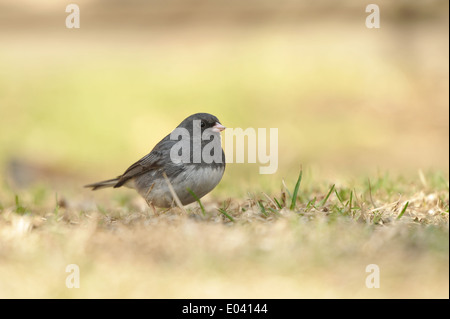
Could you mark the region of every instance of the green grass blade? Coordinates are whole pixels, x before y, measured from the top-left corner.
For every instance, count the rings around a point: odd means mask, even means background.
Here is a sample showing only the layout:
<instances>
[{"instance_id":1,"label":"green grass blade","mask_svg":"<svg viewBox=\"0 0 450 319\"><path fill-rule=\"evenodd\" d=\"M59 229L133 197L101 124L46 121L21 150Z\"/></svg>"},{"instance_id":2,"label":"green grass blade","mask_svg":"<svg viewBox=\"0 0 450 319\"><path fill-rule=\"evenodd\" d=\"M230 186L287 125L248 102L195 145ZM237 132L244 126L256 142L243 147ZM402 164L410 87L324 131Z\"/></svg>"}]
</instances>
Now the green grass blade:
<instances>
[{"instance_id":1,"label":"green grass blade","mask_svg":"<svg viewBox=\"0 0 450 319\"><path fill-rule=\"evenodd\" d=\"M295 208L297 197L298 192L302 178L302 169L300 169L300 173L298 179L296 183L292 197L291 205L290 206L290 210L293 210Z\"/></svg>"},{"instance_id":2,"label":"green grass blade","mask_svg":"<svg viewBox=\"0 0 450 319\"><path fill-rule=\"evenodd\" d=\"M225 216L231 221L234 222L233 216L232 218L224 209L220 208L219 207L218 211Z\"/></svg>"},{"instance_id":3,"label":"green grass blade","mask_svg":"<svg viewBox=\"0 0 450 319\"><path fill-rule=\"evenodd\" d=\"M21 215L25 214L26 210L26 208L20 203L19 196L17 195L15 195L15 201L16 207L15 211L16 213Z\"/></svg>"},{"instance_id":4,"label":"green grass blade","mask_svg":"<svg viewBox=\"0 0 450 319\"><path fill-rule=\"evenodd\" d=\"M352 205L353 195L353 191L350 192L349 205L349 212L351 215L352 211Z\"/></svg>"},{"instance_id":5,"label":"green grass blade","mask_svg":"<svg viewBox=\"0 0 450 319\"><path fill-rule=\"evenodd\" d=\"M316 197L315 197L307 203L305 210L307 210L311 207L314 207L315 206L316 198Z\"/></svg>"},{"instance_id":6,"label":"green grass blade","mask_svg":"<svg viewBox=\"0 0 450 319\"><path fill-rule=\"evenodd\" d=\"M268 216L268 213L267 213L265 208L263 204L262 205L262 201L258 201L258 206L259 206L261 211L263 215Z\"/></svg>"},{"instance_id":7,"label":"green grass blade","mask_svg":"<svg viewBox=\"0 0 450 319\"><path fill-rule=\"evenodd\" d=\"M191 195L196 200L199 205L202 212L203 216L205 216L205 211L204 207L201 202L197 195L188 187L187 186L187 190Z\"/></svg>"},{"instance_id":8,"label":"green grass blade","mask_svg":"<svg viewBox=\"0 0 450 319\"><path fill-rule=\"evenodd\" d=\"M373 224L378 224L380 222L382 215L382 213L377 212L375 213L374 214L372 221Z\"/></svg>"},{"instance_id":9,"label":"green grass blade","mask_svg":"<svg viewBox=\"0 0 450 319\"><path fill-rule=\"evenodd\" d=\"M371 184L370 179L368 179L369 193L369 197L371 201L373 207L376 208L377 208L373 200L372 195L372 188Z\"/></svg>"},{"instance_id":10,"label":"green grass blade","mask_svg":"<svg viewBox=\"0 0 450 319\"><path fill-rule=\"evenodd\" d=\"M281 216L279 212L274 209L270 207L268 208L274 215Z\"/></svg>"},{"instance_id":11,"label":"green grass blade","mask_svg":"<svg viewBox=\"0 0 450 319\"><path fill-rule=\"evenodd\" d=\"M274 196L274 201L275 201L279 209L282 209L282 206L276 198Z\"/></svg>"},{"instance_id":12,"label":"green grass blade","mask_svg":"<svg viewBox=\"0 0 450 319\"><path fill-rule=\"evenodd\" d=\"M398 215L396 219L398 220L402 217L406 210L409 204L409 201L407 201L404 206L402 210L399 215Z\"/></svg>"},{"instance_id":13,"label":"green grass blade","mask_svg":"<svg viewBox=\"0 0 450 319\"><path fill-rule=\"evenodd\" d=\"M329 197L333 191L335 187L335 184L333 184L330 189L328 193L324 199L320 204L320 206L323 206L327 201Z\"/></svg>"},{"instance_id":14,"label":"green grass blade","mask_svg":"<svg viewBox=\"0 0 450 319\"><path fill-rule=\"evenodd\" d=\"M286 191L289 196L290 197L292 197L292 195L286 185L284 180L283 178L282 183L284 187L285 193Z\"/></svg>"},{"instance_id":15,"label":"green grass blade","mask_svg":"<svg viewBox=\"0 0 450 319\"><path fill-rule=\"evenodd\" d=\"M336 189L334 189L334 194L335 192L336 196L341 204L344 206L346 205L343 203L343 200Z\"/></svg>"}]
</instances>

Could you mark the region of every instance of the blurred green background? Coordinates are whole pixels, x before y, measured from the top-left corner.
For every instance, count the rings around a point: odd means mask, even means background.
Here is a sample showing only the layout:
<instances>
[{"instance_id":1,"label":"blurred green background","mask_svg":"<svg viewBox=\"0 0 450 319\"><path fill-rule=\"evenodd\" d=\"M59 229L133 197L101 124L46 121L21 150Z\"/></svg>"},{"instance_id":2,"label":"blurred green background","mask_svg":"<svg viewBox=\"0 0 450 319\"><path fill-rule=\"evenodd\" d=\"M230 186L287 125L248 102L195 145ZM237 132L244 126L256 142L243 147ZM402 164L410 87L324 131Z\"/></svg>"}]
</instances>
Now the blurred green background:
<instances>
[{"instance_id":1,"label":"blurred green background","mask_svg":"<svg viewBox=\"0 0 450 319\"><path fill-rule=\"evenodd\" d=\"M59 188L69 187L77 189L84 184L116 176L145 154L188 115L197 112L208 112L216 115L226 127L279 128L279 169L275 175L258 175L259 164L229 164L222 182L214 193L226 196L245 196L249 190L277 190L283 177L289 183L296 180L300 164L306 172L304 180L320 179L332 182L340 178L349 180L386 171L396 174L417 174L418 169L444 172L448 181L449 147L449 84L448 1L377 1L381 14L381 29L368 29L365 25L367 3L356 1L225 1L183 0L169 1L76 1L81 10L81 29L67 29L65 25L67 1L0 0L0 170L9 187L27 186L37 182Z\"/></svg>"}]
</instances>

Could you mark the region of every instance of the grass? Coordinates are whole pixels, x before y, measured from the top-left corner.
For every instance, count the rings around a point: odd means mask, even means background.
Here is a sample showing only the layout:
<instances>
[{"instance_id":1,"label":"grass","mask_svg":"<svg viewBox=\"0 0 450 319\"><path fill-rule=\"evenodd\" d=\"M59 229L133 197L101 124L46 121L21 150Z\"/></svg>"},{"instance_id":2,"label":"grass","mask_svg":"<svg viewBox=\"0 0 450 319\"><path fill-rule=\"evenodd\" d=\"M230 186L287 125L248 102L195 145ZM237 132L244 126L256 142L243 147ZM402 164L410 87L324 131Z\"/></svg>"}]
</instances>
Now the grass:
<instances>
[{"instance_id":1,"label":"grass","mask_svg":"<svg viewBox=\"0 0 450 319\"><path fill-rule=\"evenodd\" d=\"M294 209L296 204L298 191L300 186L301 181L303 172L302 168L300 171L300 173L296 183L293 193L290 208L291 210Z\"/></svg>"},{"instance_id":2,"label":"grass","mask_svg":"<svg viewBox=\"0 0 450 319\"><path fill-rule=\"evenodd\" d=\"M198 203L200 208L203 215L205 215L205 211L204 207L201 202L199 198L189 189L188 188L189 193L194 197L196 202Z\"/></svg>"},{"instance_id":3,"label":"grass","mask_svg":"<svg viewBox=\"0 0 450 319\"><path fill-rule=\"evenodd\" d=\"M400 219L402 217L406 210L409 204L409 202L407 201L404 206L402 210L397 217L397 219Z\"/></svg>"},{"instance_id":4,"label":"grass","mask_svg":"<svg viewBox=\"0 0 450 319\"><path fill-rule=\"evenodd\" d=\"M300 172L296 183L273 194L262 193L223 201L206 197L187 207L184 213L178 208L155 212L136 199L125 201L120 196L114 204L106 193L97 193L95 204L66 195L52 196L49 189L36 205L31 190L3 198L0 214L0 239L2 243L0 267L1 297L88 297L209 298L298 298L302 297L361 298L412 298L427 297L448 298L448 230L449 198L447 185L434 185L432 174L425 177L433 190L418 189L410 182L404 183L382 176L384 183L398 185L396 191L402 190L395 201L391 201L391 188L370 187L361 180L361 184L311 188L302 187L300 182L304 173ZM373 263L379 265L381 273L381 289L365 288L365 266ZM65 266L75 263L80 267L81 289L65 288Z\"/></svg>"}]
</instances>

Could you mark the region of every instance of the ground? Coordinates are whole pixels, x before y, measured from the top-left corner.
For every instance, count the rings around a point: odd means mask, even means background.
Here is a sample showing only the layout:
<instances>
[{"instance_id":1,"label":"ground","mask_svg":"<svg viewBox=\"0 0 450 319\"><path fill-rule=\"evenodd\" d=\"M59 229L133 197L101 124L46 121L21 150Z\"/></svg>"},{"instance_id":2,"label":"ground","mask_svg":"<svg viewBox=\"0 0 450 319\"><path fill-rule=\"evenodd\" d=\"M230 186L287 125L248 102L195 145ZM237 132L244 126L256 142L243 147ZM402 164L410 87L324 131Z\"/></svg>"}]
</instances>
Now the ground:
<instances>
[{"instance_id":1,"label":"ground","mask_svg":"<svg viewBox=\"0 0 450 319\"><path fill-rule=\"evenodd\" d=\"M433 187L422 185L419 178L413 183L383 177L353 188L335 187L312 191L299 185L297 199L290 210L295 185L276 194L256 194L247 200L203 201L203 209L197 204L189 205L184 212L177 208L166 211L154 211L132 194L128 198L113 196L113 201L103 200L94 204L67 198L55 198L41 189L27 199L17 198L16 202L3 206L0 220L2 297L101 298L389 298L448 298L448 184L437 179ZM65 268L73 264L79 267L79 288L67 288L66 281L72 273ZM370 288L365 284L372 272L367 267L374 264L379 268L379 288ZM403 195L398 193L398 188L389 190L389 183L404 186ZM431 182L429 175L425 181Z\"/></svg>"}]
</instances>

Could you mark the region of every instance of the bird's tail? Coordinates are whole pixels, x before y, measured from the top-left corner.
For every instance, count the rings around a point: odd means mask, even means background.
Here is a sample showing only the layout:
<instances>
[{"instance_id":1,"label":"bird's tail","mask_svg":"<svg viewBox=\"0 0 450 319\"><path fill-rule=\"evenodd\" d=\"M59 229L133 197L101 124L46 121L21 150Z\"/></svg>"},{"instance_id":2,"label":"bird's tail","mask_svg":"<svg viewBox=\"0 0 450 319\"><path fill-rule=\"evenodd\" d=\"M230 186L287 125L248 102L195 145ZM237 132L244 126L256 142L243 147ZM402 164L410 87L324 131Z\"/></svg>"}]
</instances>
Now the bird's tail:
<instances>
[{"instance_id":1,"label":"bird's tail","mask_svg":"<svg viewBox=\"0 0 450 319\"><path fill-rule=\"evenodd\" d=\"M92 190L103 189L101 188L115 187L119 180L119 177L116 178L98 182L96 183L85 185L84 187L88 188L92 188Z\"/></svg>"}]
</instances>

